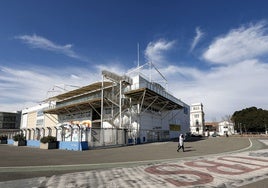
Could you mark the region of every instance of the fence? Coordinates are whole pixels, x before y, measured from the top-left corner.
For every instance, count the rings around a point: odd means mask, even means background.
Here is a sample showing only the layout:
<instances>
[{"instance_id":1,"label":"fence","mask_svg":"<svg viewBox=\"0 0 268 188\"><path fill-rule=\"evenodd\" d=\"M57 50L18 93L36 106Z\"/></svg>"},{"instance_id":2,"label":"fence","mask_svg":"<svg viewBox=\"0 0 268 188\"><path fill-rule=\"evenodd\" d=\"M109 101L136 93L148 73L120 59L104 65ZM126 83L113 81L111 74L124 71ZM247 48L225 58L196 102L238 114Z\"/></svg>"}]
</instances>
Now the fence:
<instances>
[{"instance_id":1,"label":"fence","mask_svg":"<svg viewBox=\"0 0 268 188\"><path fill-rule=\"evenodd\" d=\"M53 127L30 129L24 129L12 131L1 131L0 135L7 135L9 140L11 140L15 134L23 134L26 138L28 146L33 146L38 147L41 138L48 135L56 137L60 144L60 149L68 149L67 145L74 145L78 143L82 143L87 145L87 149L92 149L104 147L124 146L125 145L153 142L169 140L170 139L168 130L140 130L138 134L136 129L131 130L114 128L103 128L105 129L73 126L67 126ZM82 150L81 146L77 146L78 150Z\"/></svg>"}]
</instances>

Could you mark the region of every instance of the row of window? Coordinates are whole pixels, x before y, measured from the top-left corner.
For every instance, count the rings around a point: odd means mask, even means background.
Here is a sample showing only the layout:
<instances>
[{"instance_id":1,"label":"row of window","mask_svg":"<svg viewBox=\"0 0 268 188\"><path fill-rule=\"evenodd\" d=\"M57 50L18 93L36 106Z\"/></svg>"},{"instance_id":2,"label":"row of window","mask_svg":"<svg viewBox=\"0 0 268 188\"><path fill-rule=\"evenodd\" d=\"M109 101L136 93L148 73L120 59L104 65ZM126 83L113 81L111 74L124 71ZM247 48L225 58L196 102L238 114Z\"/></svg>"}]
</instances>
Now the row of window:
<instances>
[{"instance_id":1,"label":"row of window","mask_svg":"<svg viewBox=\"0 0 268 188\"><path fill-rule=\"evenodd\" d=\"M3 123L1 128L6 129L15 129L16 128L16 124L14 123Z\"/></svg>"},{"instance_id":2,"label":"row of window","mask_svg":"<svg viewBox=\"0 0 268 188\"><path fill-rule=\"evenodd\" d=\"M0 121L2 119L3 122L12 122L16 121L16 117L14 116L5 116L1 118Z\"/></svg>"},{"instance_id":3,"label":"row of window","mask_svg":"<svg viewBox=\"0 0 268 188\"><path fill-rule=\"evenodd\" d=\"M196 106L192 107L192 110L199 110L201 108L199 106Z\"/></svg>"}]
</instances>

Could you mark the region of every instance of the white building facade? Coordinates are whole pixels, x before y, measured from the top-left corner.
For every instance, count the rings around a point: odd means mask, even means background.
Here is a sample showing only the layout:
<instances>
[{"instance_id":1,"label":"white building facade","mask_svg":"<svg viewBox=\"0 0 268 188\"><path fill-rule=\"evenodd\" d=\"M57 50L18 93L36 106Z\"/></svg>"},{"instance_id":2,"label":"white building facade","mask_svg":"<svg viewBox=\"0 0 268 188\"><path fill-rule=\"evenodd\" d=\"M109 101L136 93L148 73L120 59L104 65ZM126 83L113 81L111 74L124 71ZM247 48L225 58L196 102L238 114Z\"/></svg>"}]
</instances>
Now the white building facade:
<instances>
[{"instance_id":1,"label":"white building facade","mask_svg":"<svg viewBox=\"0 0 268 188\"><path fill-rule=\"evenodd\" d=\"M204 117L205 115L203 109L203 104L201 103L195 103L191 105L190 114L190 131L192 134L203 135L205 132L205 121Z\"/></svg>"},{"instance_id":2,"label":"white building facade","mask_svg":"<svg viewBox=\"0 0 268 188\"><path fill-rule=\"evenodd\" d=\"M235 133L234 130L234 124L232 122L224 121L222 123L221 121L218 125L219 131L219 135L222 136L227 135L231 135Z\"/></svg>"},{"instance_id":3,"label":"white building facade","mask_svg":"<svg viewBox=\"0 0 268 188\"><path fill-rule=\"evenodd\" d=\"M47 135L52 134L54 128L57 124L58 120L56 115L50 114L45 114L44 111L48 108L50 104L48 103L43 103L27 108L23 109L21 115L21 124L20 129L23 130L24 134L25 135L27 140L38 140L42 137Z\"/></svg>"}]
</instances>

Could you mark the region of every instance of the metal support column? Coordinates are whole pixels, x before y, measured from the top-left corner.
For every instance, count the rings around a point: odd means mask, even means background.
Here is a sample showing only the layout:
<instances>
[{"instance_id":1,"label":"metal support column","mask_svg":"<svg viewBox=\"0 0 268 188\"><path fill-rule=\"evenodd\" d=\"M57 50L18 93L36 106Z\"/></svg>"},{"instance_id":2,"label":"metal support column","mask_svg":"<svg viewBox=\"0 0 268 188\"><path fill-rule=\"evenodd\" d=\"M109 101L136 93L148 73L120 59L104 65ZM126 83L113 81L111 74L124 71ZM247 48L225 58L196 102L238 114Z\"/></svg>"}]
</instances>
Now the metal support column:
<instances>
[{"instance_id":1,"label":"metal support column","mask_svg":"<svg viewBox=\"0 0 268 188\"><path fill-rule=\"evenodd\" d=\"M122 128L122 82L120 79L120 87L119 102L119 119L120 117L119 122L119 127Z\"/></svg>"},{"instance_id":2,"label":"metal support column","mask_svg":"<svg viewBox=\"0 0 268 188\"><path fill-rule=\"evenodd\" d=\"M102 82L101 97L101 128L103 128L103 110L104 106L103 108L104 102L104 75L102 75Z\"/></svg>"}]
</instances>

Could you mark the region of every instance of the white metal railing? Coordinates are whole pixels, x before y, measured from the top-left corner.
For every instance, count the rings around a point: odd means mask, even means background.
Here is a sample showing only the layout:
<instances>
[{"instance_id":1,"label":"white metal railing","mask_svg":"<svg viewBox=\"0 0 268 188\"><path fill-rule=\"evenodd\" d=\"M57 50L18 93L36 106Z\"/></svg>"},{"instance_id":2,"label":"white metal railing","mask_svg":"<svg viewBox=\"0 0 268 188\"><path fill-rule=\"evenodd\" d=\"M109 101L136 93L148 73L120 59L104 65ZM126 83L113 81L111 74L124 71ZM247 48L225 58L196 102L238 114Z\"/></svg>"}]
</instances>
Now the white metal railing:
<instances>
[{"instance_id":1,"label":"white metal railing","mask_svg":"<svg viewBox=\"0 0 268 188\"><path fill-rule=\"evenodd\" d=\"M149 82L142 82L144 83L140 83L134 84L126 88L125 87L125 92L138 89L143 88L147 88L166 98L182 106L184 106L183 102L167 92L167 91L157 85L154 84Z\"/></svg>"}]
</instances>

